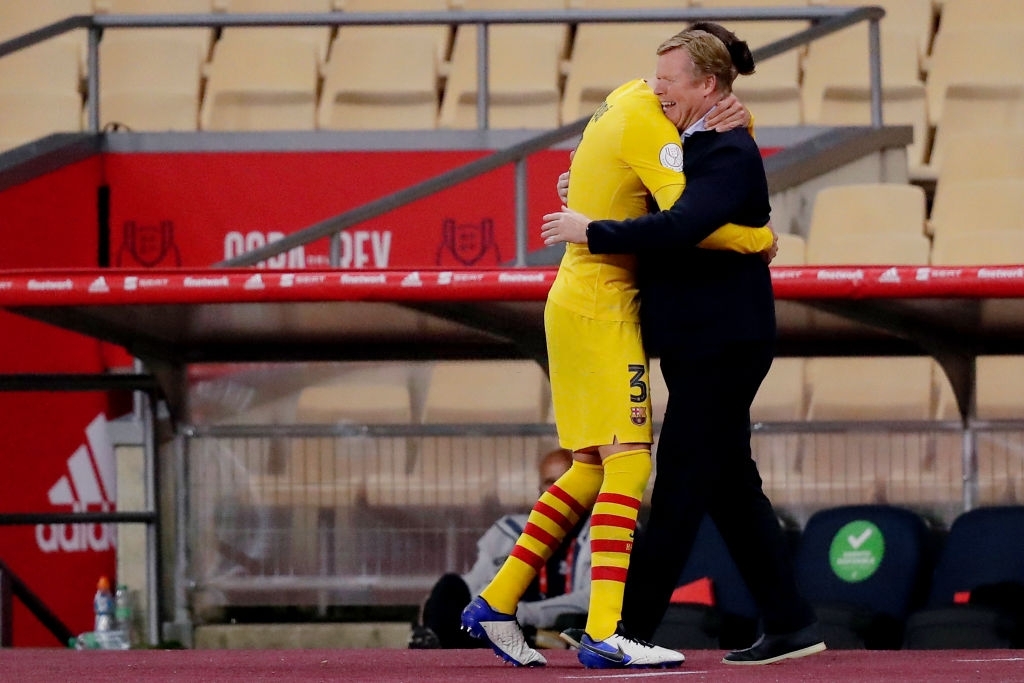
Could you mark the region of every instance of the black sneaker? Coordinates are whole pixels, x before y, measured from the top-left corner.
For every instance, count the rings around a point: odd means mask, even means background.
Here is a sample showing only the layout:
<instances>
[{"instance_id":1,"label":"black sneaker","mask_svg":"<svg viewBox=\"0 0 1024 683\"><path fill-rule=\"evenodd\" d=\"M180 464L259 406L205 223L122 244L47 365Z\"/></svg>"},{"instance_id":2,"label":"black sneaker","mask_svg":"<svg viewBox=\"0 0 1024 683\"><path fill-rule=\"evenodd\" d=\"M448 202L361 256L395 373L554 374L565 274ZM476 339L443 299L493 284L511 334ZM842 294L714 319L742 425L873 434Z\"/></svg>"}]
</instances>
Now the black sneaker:
<instances>
[{"instance_id":1,"label":"black sneaker","mask_svg":"<svg viewBox=\"0 0 1024 683\"><path fill-rule=\"evenodd\" d=\"M433 630L428 627L421 625L414 625L409 639L408 646L409 649L441 649L441 643L438 637Z\"/></svg>"},{"instance_id":2,"label":"black sneaker","mask_svg":"<svg viewBox=\"0 0 1024 683\"><path fill-rule=\"evenodd\" d=\"M740 665L758 665L774 663L783 660L803 657L824 651L826 646L821 636L817 623L788 634L774 635L763 634L750 648L729 652L723 659L722 663Z\"/></svg>"},{"instance_id":3,"label":"black sneaker","mask_svg":"<svg viewBox=\"0 0 1024 683\"><path fill-rule=\"evenodd\" d=\"M579 649L583 636L585 633L585 629L581 628L569 628L560 632L559 637L573 649Z\"/></svg>"}]
</instances>

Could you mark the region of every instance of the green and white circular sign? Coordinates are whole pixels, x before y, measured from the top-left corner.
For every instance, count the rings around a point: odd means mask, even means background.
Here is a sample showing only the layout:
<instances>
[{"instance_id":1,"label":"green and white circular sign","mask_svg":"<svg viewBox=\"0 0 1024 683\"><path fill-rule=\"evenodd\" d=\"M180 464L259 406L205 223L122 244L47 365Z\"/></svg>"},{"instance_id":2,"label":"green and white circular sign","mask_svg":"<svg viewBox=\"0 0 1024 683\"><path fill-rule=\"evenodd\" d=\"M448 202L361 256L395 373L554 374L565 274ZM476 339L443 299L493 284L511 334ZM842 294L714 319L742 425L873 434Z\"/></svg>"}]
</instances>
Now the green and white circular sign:
<instances>
[{"instance_id":1,"label":"green and white circular sign","mask_svg":"<svg viewBox=\"0 0 1024 683\"><path fill-rule=\"evenodd\" d=\"M829 557L831 568L840 579L851 583L866 580L876 572L882 560L885 549L884 539L878 527L867 520L856 520L845 525L839 530L831 543Z\"/></svg>"}]
</instances>

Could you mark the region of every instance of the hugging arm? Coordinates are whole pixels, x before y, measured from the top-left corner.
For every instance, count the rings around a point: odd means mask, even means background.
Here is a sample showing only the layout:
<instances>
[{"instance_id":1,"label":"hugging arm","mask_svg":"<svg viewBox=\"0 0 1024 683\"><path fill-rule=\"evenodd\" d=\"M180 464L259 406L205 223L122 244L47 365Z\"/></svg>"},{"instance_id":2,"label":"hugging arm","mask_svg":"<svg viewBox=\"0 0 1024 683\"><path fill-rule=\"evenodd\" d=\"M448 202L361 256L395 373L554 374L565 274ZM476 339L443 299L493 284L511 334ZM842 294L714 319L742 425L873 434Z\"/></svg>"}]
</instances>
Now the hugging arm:
<instances>
[{"instance_id":1,"label":"hugging arm","mask_svg":"<svg viewBox=\"0 0 1024 683\"><path fill-rule=\"evenodd\" d=\"M763 177L763 168L760 158L753 158L737 147L726 147L707 159L699 174L688 174L687 188L671 209L623 221L601 220L590 222L586 232L589 248L594 253L636 253L649 250L694 247L722 225L737 221L737 216L741 215L752 187L756 187L759 175ZM762 226L770 219L766 213L761 221Z\"/></svg>"}]
</instances>

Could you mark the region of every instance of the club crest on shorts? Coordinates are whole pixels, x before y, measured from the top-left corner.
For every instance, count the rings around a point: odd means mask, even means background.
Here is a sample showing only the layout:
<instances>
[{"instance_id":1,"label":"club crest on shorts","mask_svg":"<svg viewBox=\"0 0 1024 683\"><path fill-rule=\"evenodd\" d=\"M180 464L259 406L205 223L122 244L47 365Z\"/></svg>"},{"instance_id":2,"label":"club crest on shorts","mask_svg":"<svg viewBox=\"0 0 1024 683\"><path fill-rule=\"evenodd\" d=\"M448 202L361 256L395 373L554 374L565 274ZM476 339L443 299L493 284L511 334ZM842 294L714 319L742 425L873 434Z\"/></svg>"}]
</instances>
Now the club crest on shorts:
<instances>
[{"instance_id":1,"label":"club crest on shorts","mask_svg":"<svg viewBox=\"0 0 1024 683\"><path fill-rule=\"evenodd\" d=\"M646 407L630 407L630 418L632 423L638 426L644 426L647 422L647 414Z\"/></svg>"}]
</instances>

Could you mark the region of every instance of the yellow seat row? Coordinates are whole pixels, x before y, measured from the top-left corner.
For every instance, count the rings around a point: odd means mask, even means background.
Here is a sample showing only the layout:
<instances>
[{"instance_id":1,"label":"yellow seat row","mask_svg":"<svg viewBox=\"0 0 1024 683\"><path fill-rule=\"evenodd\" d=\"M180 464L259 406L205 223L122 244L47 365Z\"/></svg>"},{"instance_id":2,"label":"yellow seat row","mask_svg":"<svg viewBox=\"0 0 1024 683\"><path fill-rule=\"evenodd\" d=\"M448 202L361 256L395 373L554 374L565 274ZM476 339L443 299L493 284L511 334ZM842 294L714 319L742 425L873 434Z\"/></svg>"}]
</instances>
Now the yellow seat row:
<instances>
[{"instance_id":1,"label":"yellow seat row","mask_svg":"<svg viewBox=\"0 0 1024 683\"><path fill-rule=\"evenodd\" d=\"M101 122L139 130L330 129L395 129L471 128L476 126L475 26L447 26L226 28L215 43L208 29L111 29L101 45ZM982 13L963 0L935 5L932 0L881 0L888 14L882 22L883 112L887 122L913 125L916 134L907 159L916 173L935 176L941 162L944 130L975 126L1024 127L1024 68L1012 53L1024 32L1024 4L1013 0L991 0ZM676 30L676 25L633 23L580 25L507 25L491 27L489 126L504 128L550 128L587 115L611 88L632 77L650 76L656 44ZM870 121L867 31L863 23L762 62L755 76L738 80L737 90L762 125L832 124L861 125ZM297 3L280 0L9 0L0 6L0 25L7 37L68 14L86 12L241 12L414 11L656 7L794 6L794 0L531 0L303 0ZM803 28L802 22L731 22L731 26L755 48ZM38 54L46 73L81 71L85 35L77 35L78 59ZM82 111L72 96L79 88L63 91L59 130L81 130ZM34 94L0 110L0 121L6 122L31 105ZM54 130L27 117L36 134ZM31 112L54 106L51 92ZM847 4L838 0L813 0L810 4ZM940 125L948 110L948 127ZM8 87L0 76L0 92Z\"/></svg>"}]
</instances>

